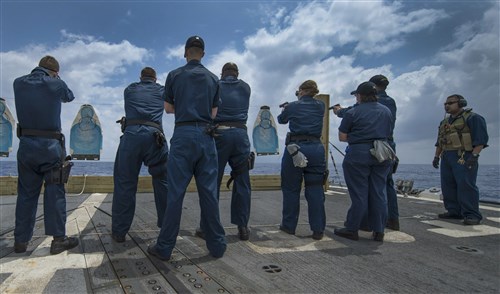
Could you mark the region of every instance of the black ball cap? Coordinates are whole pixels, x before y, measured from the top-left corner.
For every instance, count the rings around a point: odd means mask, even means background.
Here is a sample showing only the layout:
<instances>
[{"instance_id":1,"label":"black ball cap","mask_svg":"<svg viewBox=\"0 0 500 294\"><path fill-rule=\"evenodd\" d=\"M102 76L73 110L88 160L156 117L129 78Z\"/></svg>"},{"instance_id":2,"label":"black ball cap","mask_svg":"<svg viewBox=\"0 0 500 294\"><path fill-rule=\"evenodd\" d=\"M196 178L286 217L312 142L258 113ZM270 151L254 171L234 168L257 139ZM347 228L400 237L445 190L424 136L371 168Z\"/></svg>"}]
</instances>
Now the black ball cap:
<instances>
[{"instance_id":1,"label":"black ball cap","mask_svg":"<svg viewBox=\"0 0 500 294\"><path fill-rule=\"evenodd\" d=\"M386 87L389 83L389 80L384 75L378 74L380 75L376 75L369 79L371 80L368 81L372 82L377 85L380 86Z\"/></svg>"},{"instance_id":2,"label":"black ball cap","mask_svg":"<svg viewBox=\"0 0 500 294\"><path fill-rule=\"evenodd\" d=\"M205 46L204 42L202 38L198 36L192 36L188 38L186 42L185 49L193 47L197 47L202 49L203 51L205 47Z\"/></svg>"},{"instance_id":3,"label":"black ball cap","mask_svg":"<svg viewBox=\"0 0 500 294\"><path fill-rule=\"evenodd\" d=\"M357 89L351 92L351 95L357 94L364 95L376 95L377 91L374 83L372 82L362 82L357 88Z\"/></svg>"}]
</instances>

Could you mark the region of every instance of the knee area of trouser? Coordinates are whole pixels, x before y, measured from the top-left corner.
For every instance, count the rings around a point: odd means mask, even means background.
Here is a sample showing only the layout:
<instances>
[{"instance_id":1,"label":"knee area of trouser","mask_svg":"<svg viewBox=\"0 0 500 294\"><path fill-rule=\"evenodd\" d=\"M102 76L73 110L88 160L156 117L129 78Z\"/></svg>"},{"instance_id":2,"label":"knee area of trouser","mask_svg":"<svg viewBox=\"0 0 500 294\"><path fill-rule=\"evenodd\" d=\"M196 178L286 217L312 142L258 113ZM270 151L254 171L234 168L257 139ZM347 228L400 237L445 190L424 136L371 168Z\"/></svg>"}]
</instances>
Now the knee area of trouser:
<instances>
[{"instance_id":1,"label":"knee area of trouser","mask_svg":"<svg viewBox=\"0 0 500 294\"><path fill-rule=\"evenodd\" d=\"M154 165L148 166L148 170L149 174L153 177L160 177L166 175L167 171L167 161L164 161Z\"/></svg>"}]
</instances>

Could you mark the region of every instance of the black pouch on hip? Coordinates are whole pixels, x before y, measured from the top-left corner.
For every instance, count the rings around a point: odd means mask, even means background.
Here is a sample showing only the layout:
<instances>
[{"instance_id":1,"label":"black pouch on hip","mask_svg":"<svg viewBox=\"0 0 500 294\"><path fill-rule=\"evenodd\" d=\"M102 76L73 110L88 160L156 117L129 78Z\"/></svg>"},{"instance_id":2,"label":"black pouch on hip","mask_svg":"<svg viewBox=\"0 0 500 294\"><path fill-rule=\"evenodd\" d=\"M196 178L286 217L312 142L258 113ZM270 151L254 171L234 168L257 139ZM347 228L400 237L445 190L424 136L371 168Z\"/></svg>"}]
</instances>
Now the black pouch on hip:
<instances>
[{"instance_id":1,"label":"black pouch on hip","mask_svg":"<svg viewBox=\"0 0 500 294\"><path fill-rule=\"evenodd\" d=\"M52 169L45 174L45 185L50 184L64 184L68 182L69 177L71 169L73 165L73 163L69 160L71 160L71 156L66 156L66 157L61 165Z\"/></svg>"},{"instance_id":2,"label":"black pouch on hip","mask_svg":"<svg viewBox=\"0 0 500 294\"><path fill-rule=\"evenodd\" d=\"M393 163L392 172L393 174L396 173L399 163L399 159L396 155L394 162Z\"/></svg>"},{"instance_id":3,"label":"black pouch on hip","mask_svg":"<svg viewBox=\"0 0 500 294\"><path fill-rule=\"evenodd\" d=\"M61 183L65 184L66 183L68 182L72 166L75 164L69 160L65 160L61 168Z\"/></svg>"},{"instance_id":4,"label":"black pouch on hip","mask_svg":"<svg viewBox=\"0 0 500 294\"><path fill-rule=\"evenodd\" d=\"M329 177L329 171L327 168L323 174L323 185L327 184Z\"/></svg>"},{"instance_id":5,"label":"black pouch on hip","mask_svg":"<svg viewBox=\"0 0 500 294\"><path fill-rule=\"evenodd\" d=\"M251 151L253 152L250 152L248 160L248 164L249 170L252 170L254 168L255 160L255 152Z\"/></svg>"},{"instance_id":6,"label":"black pouch on hip","mask_svg":"<svg viewBox=\"0 0 500 294\"><path fill-rule=\"evenodd\" d=\"M213 137L217 136L216 132L218 125L218 124L209 123L206 125L205 132L205 133L212 137Z\"/></svg>"},{"instance_id":7,"label":"black pouch on hip","mask_svg":"<svg viewBox=\"0 0 500 294\"><path fill-rule=\"evenodd\" d=\"M162 147L165 145L166 139L163 133L159 131L157 131L154 133L155 139L155 143L156 141L157 146L161 148Z\"/></svg>"},{"instance_id":8,"label":"black pouch on hip","mask_svg":"<svg viewBox=\"0 0 500 294\"><path fill-rule=\"evenodd\" d=\"M124 133L126 126L126 117L123 116L122 118L116 121L117 124L118 122L121 126L121 130L123 134Z\"/></svg>"}]
</instances>

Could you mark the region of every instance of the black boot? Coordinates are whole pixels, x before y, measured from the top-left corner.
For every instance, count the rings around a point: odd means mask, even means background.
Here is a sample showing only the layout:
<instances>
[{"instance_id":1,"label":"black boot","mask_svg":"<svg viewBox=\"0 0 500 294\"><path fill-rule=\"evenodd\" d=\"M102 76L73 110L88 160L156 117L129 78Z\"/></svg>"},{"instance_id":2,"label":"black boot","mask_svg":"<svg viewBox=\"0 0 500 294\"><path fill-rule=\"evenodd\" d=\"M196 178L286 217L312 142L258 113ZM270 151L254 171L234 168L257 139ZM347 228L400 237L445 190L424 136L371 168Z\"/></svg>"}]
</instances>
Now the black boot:
<instances>
[{"instance_id":1,"label":"black boot","mask_svg":"<svg viewBox=\"0 0 500 294\"><path fill-rule=\"evenodd\" d=\"M26 252L28 244L28 242L15 242L14 245L14 252L17 253L22 253Z\"/></svg>"},{"instance_id":2,"label":"black boot","mask_svg":"<svg viewBox=\"0 0 500 294\"><path fill-rule=\"evenodd\" d=\"M383 242L384 238L384 236L385 234L381 232L373 232L373 240L380 242Z\"/></svg>"},{"instance_id":3,"label":"black boot","mask_svg":"<svg viewBox=\"0 0 500 294\"><path fill-rule=\"evenodd\" d=\"M51 244L50 253L54 255L54 254L58 254L66 250L68 250L78 246L79 242L77 238L64 236L65 237L54 237L54 239Z\"/></svg>"},{"instance_id":4,"label":"black boot","mask_svg":"<svg viewBox=\"0 0 500 294\"><path fill-rule=\"evenodd\" d=\"M393 218L395 219L388 219L386 223L386 228L388 228L395 231L399 231L400 230L399 219L397 218Z\"/></svg>"},{"instance_id":5,"label":"black boot","mask_svg":"<svg viewBox=\"0 0 500 294\"><path fill-rule=\"evenodd\" d=\"M334 229L334 234L339 236L353 240L359 240L358 232L356 231L351 231L345 228L342 228L338 229Z\"/></svg>"},{"instance_id":6,"label":"black boot","mask_svg":"<svg viewBox=\"0 0 500 294\"><path fill-rule=\"evenodd\" d=\"M118 243L122 243L126 241L126 239L125 235L122 235L112 234L112 236L111 236L114 241Z\"/></svg>"},{"instance_id":7,"label":"black boot","mask_svg":"<svg viewBox=\"0 0 500 294\"><path fill-rule=\"evenodd\" d=\"M238 226L238 233L239 239L245 241L249 239L249 232L250 232L247 226Z\"/></svg>"},{"instance_id":8,"label":"black boot","mask_svg":"<svg viewBox=\"0 0 500 294\"><path fill-rule=\"evenodd\" d=\"M324 232L314 231L313 232L312 239L316 240L320 240L323 239L324 235Z\"/></svg>"},{"instance_id":9,"label":"black boot","mask_svg":"<svg viewBox=\"0 0 500 294\"><path fill-rule=\"evenodd\" d=\"M195 231L195 236L196 236L204 240L205 240L206 236L205 233L201 228L197 228Z\"/></svg>"}]
</instances>

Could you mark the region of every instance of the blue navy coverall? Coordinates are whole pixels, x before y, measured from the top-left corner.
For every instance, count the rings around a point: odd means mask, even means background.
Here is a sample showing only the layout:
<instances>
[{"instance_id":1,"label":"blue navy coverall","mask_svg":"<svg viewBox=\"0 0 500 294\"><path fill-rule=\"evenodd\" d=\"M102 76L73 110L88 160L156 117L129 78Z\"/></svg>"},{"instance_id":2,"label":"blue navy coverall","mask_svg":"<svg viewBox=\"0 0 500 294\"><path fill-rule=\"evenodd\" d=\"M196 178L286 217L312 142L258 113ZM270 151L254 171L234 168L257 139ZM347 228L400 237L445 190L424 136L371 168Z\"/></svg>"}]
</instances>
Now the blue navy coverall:
<instances>
[{"instance_id":1,"label":"blue navy coverall","mask_svg":"<svg viewBox=\"0 0 500 294\"><path fill-rule=\"evenodd\" d=\"M306 157L308 161L306 168L295 167L292 157L285 147L283 154L281 166L281 186L283 194L282 227L291 232L295 232L298 221L300 208L300 195L303 179L305 187L305 197L308 203L308 213L310 228L313 232L325 232L326 219L324 203L325 199L323 187L324 177L326 171L325 150L320 140L323 125L323 121L325 106L323 102L310 96L303 96L297 101L292 102L285 106L282 112L277 118L280 124L285 124L289 123L289 130L292 135L301 135L314 137L318 140L293 140L289 143L294 143L300 146L300 150Z\"/></svg>"},{"instance_id":2,"label":"blue navy coverall","mask_svg":"<svg viewBox=\"0 0 500 294\"><path fill-rule=\"evenodd\" d=\"M386 184L387 199L388 209L388 219L399 219L399 213L397 199L397 194L394 185L394 181L392 176L392 172L389 172L387 177ZM391 111L392 117L392 126L391 133L388 139L389 144L396 153L396 144L393 137L393 131L395 126L397 107L394 99L387 95L386 91L381 90L377 92L378 102L383 105L387 107ZM337 113L337 117L343 118L345 112L359 105L357 103L352 106L345 108L340 109Z\"/></svg>"},{"instance_id":3,"label":"blue navy coverall","mask_svg":"<svg viewBox=\"0 0 500 294\"><path fill-rule=\"evenodd\" d=\"M388 210L388 219L392 219L396 220L399 218L399 214L397 198L397 194L395 189L394 182L392 175L392 170L388 174L386 182L386 187ZM383 105L387 107L391 111L392 117L392 122L391 133L388 139L389 144L396 153L396 144L393 137L393 133L395 126L397 107L394 99L387 95L386 91L381 90L377 92L378 102Z\"/></svg>"},{"instance_id":4,"label":"blue navy coverall","mask_svg":"<svg viewBox=\"0 0 500 294\"><path fill-rule=\"evenodd\" d=\"M476 184L478 169L478 164L471 169L462 164L458 164L459 156L457 150L450 150L448 151L443 151L441 155L441 163L440 167L441 185L444 205L447 211L452 215L458 215L467 218L482 220L482 216L479 210L479 190ZM489 137L487 131L485 119L477 113L472 113L465 122L470 130L472 142L472 146L483 145L487 147ZM473 155L471 151L466 151L463 159L466 160ZM450 123L455 119L450 116L448 120ZM457 116L457 119L461 116Z\"/></svg>"},{"instance_id":5,"label":"blue navy coverall","mask_svg":"<svg viewBox=\"0 0 500 294\"><path fill-rule=\"evenodd\" d=\"M60 237L65 236L66 211L65 189L63 183L51 183L50 178L51 171L57 172L66 155L64 141L34 136L21 136L17 155L18 169L18 194L15 213L16 217L14 235L16 242L28 242L32 238L35 221L38 200L43 182L45 181L44 200L44 216L45 234ZM69 102L76 98L63 80L50 76L47 70L41 67L36 67L30 74L17 78L13 83L17 116L21 129L29 129L61 132L61 102Z\"/></svg>"},{"instance_id":6,"label":"blue navy coverall","mask_svg":"<svg viewBox=\"0 0 500 294\"><path fill-rule=\"evenodd\" d=\"M161 131L153 126L142 124L128 125L120 139L114 166L114 188L112 208L112 233L118 236L125 236L131 227L135 211L138 178L142 164L148 166L148 170L152 177L152 181L157 214L157 226L161 227L166 206L167 184L166 174L167 168L168 145L166 141L161 148L157 143L155 133ZM164 111L163 86L155 82L154 78L142 78L140 82L131 83L124 91L124 101L126 121L139 120L152 122L162 126L162 116Z\"/></svg>"},{"instance_id":7,"label":"blue navy coverall","mask_svg":"<svg viewBox=\"0 0 500 294\"><path fill-rule=\"evenodd\" d=\"M226 123L236 123L245 126L248 118L248 112L251 90L248 84L242 80L232 76L223 77L219 82L219 87L221 103L218 109L214 122L219 125L215 139L218 156L218 197L220 193L220 188L226 164L229 163L233 173L235 173L232 191L231 206L231 223L240 226L247 227L250 214L251 200L251 189L249 173L248 162L250 151L250 144L246 128L230 126Z\"/></svg>"},{"instance_id":8,"label":"blue navy coverall","mask_svg":"<svg viewBox=\"0 0 500 294\"><path fill-rule=\"evenodd\" d=\"M206 245L211 255L215 257L221 257L226 249L225 233L220 221L217 193L217 151L213 137L205 132L206 125L212 121L211 113L213 108L217 108L220 104L218 78L208 70L198 60L191 60L186 65L172 71L168 74L165 85L165 101L175 106L175 121L176 125L171 141L171 148L167 168L167 179L169 190L167 197L167 206L161 230L156 243L156 249L162 256L170 257L175 245L179 231L183 201L187 187L194 174L198 191L201 211L201 223L203 223L206 236Z\"/></svg>"},{"instance_id":9,"label":"blue navy coverall","mask_svg":"<svg viewBox=\"0 0 500 294\"><path fill-rule=\"evenodd\" d=\"M385 106L377 102L368 102L359 104L346 112L339 127L339 131L348 135L349 150L344 157L343 166L344 175L352 203L347 215L345 226L348 231L358 231L362 221L366 215L373 231L379 233L383 233L387 218L386 179L391 167L391 160L380 163L371 155L369 150L373 147L373 140L387 140L392 132L392 116L390 110Z\"/></svg>"}]
</instances>

